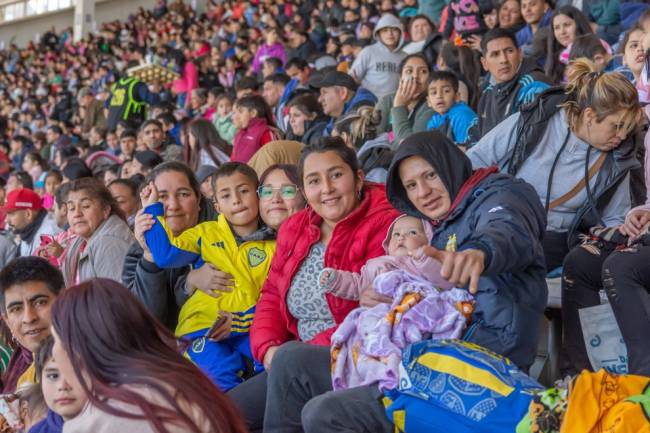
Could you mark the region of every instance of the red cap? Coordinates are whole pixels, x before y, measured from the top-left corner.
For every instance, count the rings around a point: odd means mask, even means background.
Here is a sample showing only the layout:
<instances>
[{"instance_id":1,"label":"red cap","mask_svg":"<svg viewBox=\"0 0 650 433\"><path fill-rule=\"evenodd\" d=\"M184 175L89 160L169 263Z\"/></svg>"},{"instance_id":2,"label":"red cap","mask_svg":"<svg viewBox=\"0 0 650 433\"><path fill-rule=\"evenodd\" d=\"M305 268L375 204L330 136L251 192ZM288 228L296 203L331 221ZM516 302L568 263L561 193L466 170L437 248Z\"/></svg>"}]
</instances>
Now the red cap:
<instances>
[{"instance_id":1,"label":"red cap","mask_svg":"<svg viewBox=\"0 0 650 433\"><path fill-rule=\"evenodd\" d=\"M5 212L13 212L19 210L31 209L37 211L42 209L42 199L37 193L30 189L22 188L11 191L7 196L4 208Z\"/></svg>"}]
</instances>

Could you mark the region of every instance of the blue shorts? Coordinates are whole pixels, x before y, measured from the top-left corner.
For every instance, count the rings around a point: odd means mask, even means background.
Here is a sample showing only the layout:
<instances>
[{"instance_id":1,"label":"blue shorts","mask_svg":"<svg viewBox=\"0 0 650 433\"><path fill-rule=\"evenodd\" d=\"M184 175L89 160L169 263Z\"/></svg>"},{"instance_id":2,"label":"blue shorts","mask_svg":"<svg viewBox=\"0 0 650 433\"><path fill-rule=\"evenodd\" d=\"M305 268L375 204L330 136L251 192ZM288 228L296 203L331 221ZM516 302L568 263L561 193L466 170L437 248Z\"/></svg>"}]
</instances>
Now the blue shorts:
<instances>
[{"instance_id":1,"label":"blue shorts","mask_svg":"<svg viewBox=\"0 0 650 433\"><path fill-rule=\"evenodd\" d=\"M249 334L235 334L224 340L218 342L210 340L204 336L209 329L203 329L180 337L192 344L185 353L221 390L225 392L243 382L243 376L247 369L247 365L253 362L255 373L263 371L263 366L253 359L250 347Z\"/></svg>"}]
</instances>

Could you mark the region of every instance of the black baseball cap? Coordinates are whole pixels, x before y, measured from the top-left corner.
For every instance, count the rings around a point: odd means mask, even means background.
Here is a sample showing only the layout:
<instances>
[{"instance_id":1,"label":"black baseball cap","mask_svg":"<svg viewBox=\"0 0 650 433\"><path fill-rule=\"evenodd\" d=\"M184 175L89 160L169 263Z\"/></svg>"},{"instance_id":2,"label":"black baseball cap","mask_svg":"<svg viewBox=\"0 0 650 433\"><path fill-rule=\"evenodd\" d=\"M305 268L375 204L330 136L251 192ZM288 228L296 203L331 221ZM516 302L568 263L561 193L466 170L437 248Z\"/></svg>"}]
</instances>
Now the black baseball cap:
<instances>
[{"instance_id":1,"label":"black baseball cap","mask_svg":"<svg viewBox=\"0 0 650 433\"><path fill-rule=\"evenodd\" d=\"M162 158L155 152L150 150L143 151L135 152L134 157L144 168L148 169L152 169L163 162Z\"/></svg>"},{"instance_id":2,"label":"black baseball cap","mask_svg":"<svg viewBox=\"0 0 650 433\"><path fill-rule=\"evenodd\" d=\"M330 71L325 74L319 79L314 80L310 85L312 87L318 89L325 87L339 86L347 88L355 92L358 88L358 83L348 74L342 72L336 71Z\"/></svg>"}]
</instances>

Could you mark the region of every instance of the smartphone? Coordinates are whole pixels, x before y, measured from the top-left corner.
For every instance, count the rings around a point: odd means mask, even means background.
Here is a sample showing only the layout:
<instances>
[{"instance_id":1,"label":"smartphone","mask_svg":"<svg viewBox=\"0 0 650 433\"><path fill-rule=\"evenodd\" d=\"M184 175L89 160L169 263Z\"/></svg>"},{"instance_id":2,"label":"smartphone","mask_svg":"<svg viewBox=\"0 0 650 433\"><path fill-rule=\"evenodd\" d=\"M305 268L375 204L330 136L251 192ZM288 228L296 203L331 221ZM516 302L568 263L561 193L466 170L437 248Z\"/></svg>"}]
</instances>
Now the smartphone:
<instances>
[{"instance_id":1,"label":"smartphone","mask_svg":"<svg viewBox=\"0 0 650 433\"><path fill-rule=\"evenodd\" d=\"M41 245L45 246L46 245L51 244L53 241L54 243L54 238L50 235L41 235L40 238Z\"/></svg>"},{"instance_id":2,"label":"smartphone","mask_svg":"<svg viewBox=\"0 0 650 433\"><path fill-rule=\"evenodd\" d=\"M225 315L221 315L221 316L217 318L217 319L204 336L208 338L227 321L227 316Z\"/></svg>"}]
</instances>

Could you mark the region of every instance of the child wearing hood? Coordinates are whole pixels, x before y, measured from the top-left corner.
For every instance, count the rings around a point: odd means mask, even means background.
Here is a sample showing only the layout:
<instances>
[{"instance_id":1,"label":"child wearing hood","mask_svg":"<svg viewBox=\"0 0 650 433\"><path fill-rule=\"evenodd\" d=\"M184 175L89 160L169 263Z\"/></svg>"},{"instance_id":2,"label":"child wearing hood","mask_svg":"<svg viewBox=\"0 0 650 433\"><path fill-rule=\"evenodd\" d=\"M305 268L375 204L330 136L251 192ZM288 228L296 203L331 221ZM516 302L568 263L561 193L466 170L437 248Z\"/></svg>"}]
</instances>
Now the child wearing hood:
<instances>
[{"instance_id":1,"label":"child wearing hood","mask_svg":"<svg viewBox=\"0 0 650 433\"><path fill-rule=\"evenodd\" d=\"M320 284L325 290L343 298L358 299L360 290L371 285L377 293L392 299L391 303L381 303L371 308L361 307L352 311L331 337L332 383L334 390L376 384L383 390L396 388L399 376L398 372L402 350L409 344L423 339L460 338L473 309L472 297L466 290L456 288L440 276L441 263L423 253L423 247L430 244L434 232L430 221L402 214L391 225L384 247L388 254L369 260L359 273L342 271L326 268L321 273Z\"/></svg>"},{"instance_id":2,"label":"child wearing hood","mask_svg":"<svg viewBox=\"0 0 650 433\"><path fill-rule=\"evenodd\" d=\"M361 50L351 67L350 73L361 86L369 90L378 98L396 92L399 82L399 64L407 54L401 50L404 40L404 32L401 23L398 18L391 14L384 14L378 22L374 32L375 43Z\"/></svg>"},{"instance_id":3,"label":"child wearing hood","mask_svg":"<svg viewBox=\"0 0 650 433\"><path fill-rule=\"evenodd\" d=\"M429 221L406 215L401 215L392 224L383 245L388 255L372 258L361 268L360 273L339 270L331 268L324 268L319 279L321 287L326 291L345 299L358 300L361 290L372 285L376 277L389 271L402 270L411 275L428 281L436 287L446 290L454 286L440 276L441 263L423 253L423 247L429 245L433 234L433 229Z\"/></svg>"}]
</instances>

